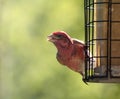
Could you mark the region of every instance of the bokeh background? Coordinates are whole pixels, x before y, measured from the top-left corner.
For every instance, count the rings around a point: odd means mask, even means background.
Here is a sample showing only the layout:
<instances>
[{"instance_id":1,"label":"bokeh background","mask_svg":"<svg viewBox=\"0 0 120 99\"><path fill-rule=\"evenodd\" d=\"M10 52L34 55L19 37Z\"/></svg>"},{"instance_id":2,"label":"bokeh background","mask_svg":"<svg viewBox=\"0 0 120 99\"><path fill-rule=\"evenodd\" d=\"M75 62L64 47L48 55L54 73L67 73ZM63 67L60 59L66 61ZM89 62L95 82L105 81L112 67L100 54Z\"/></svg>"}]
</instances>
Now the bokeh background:
<instances>
[{"instance_id":1,"label":"bokeh background","mask_svg":"<svg viewBox=\"0 0 120 99\"><path fill-rule=\"evenodd\" d=\"M61 65L57 62L55 58L56 48L50 43L46 39L47 35L54 31L62 30L67 32L71 36L78 39L84 40L84 13L83 0L0 0L0 99L120 99L120 84L104 84L90 83L87 87L81 80L81 76L77 73L76 73Z\"/></svg>"}]
</instances>

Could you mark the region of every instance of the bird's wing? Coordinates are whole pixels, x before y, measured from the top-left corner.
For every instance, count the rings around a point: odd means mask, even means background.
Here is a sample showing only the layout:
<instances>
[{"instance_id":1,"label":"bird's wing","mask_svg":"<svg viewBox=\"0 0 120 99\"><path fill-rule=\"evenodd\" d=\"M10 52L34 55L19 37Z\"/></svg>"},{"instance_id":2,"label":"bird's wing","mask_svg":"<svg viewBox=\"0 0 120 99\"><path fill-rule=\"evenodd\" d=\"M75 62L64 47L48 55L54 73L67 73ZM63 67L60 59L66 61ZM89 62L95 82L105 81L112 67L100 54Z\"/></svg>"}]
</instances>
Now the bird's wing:
<instances>
[{"instance_id":1,"label":"bird's wing","mask_svg":"<svg viewBox=\"0 0 120 99\"><path fill-rule=\"evenodd\" d=\"M82 47L83 49L87 54L86 53L87 57L89 57L91 56L91 52L90 54L89 51L86 46L84 42L80 40L76 39L73 39L74 44L76 45L76 44Z\"/></svg>"},{"instance_id":2,"label":"bird's wing","mask_svg":"<svg viewBox=\"0 0 120 99\"><path fill-rule=\"evenodd\" d=\"M77 55L75 56L77 56L84 60L85 58L85 49L84 51L85 47L83 46L85 46L84 42L77 39L72 39L74 48L74 52L73 50L74 53L72 53Z\"/></svg>"},{"instance_id":3,"label":"bird's wing","mask_svg":"<svg viewBox=\"0 0 120 99\"><path fill-rule=\"evenodd\" d=\"M76 45L76 44L80 46L81 46L86 54L86 58L90 59L90 64L94 63L93 64L95 63L95 59L93 58L92 57L91 51L90 53L88 48L87 50L87 47L84 43L83 41L77 39L73 39L74 44Z\"/></svg>"},{"instance_id":4,"label":"bird's wing","mask_svg":"<svg viewBox=\"0 0 120 99\"><path fill-rule=\"evenodd\" d=\"M85 46L84 42L80 40L73 38L73 42L76 44L78 44L84 46Z\"/></svg>"},{"instance_id":5,"label":"bird's wing","mask_svg":"<svg viewBox=\"0 0 120 99\"><path fill-rule=\"evenodd\" d=\"M95 68L95 60L92 56L91 51L90 53L88 48L87 50L87 47L84 43L83 41L77 39L73 39L73 42L77 44L82 45L86 54L86 56L89 60L90 58L90 68L93 63L93 68Z\"/></svg>"}]
</instances>

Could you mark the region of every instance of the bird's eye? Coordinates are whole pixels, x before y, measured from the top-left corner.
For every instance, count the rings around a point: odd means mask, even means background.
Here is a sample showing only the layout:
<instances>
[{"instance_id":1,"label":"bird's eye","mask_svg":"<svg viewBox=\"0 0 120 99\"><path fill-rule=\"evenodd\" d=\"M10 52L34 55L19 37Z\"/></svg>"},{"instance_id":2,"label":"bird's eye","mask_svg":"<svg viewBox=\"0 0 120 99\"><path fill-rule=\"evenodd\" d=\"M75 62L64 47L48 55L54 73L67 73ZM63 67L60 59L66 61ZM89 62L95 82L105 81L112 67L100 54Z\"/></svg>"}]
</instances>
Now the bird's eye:
<instances>
[{"instance_id":1,"label":"bird's eye","mask_svg":"<svg viewBox=\"0 0 120 99\"><path fill-rule=\"evenodd\" d=\"M57 35L58 38L62 38L62 35Z\"/></svg>"}]
</instances>

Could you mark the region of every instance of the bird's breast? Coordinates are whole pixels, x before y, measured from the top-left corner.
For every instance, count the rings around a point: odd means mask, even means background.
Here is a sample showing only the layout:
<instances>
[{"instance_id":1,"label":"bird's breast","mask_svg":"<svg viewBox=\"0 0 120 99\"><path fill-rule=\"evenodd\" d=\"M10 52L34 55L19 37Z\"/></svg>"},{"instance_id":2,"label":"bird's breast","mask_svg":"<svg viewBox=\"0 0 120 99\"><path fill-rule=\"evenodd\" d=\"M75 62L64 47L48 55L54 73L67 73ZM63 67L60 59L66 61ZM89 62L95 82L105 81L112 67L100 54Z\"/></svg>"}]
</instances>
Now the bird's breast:
<instances>
[{"instance_id":1,"label":"bird's breast","mask_svg":"<svg viewBox=\"0 0 120 99\"><path fill-rule=\"evenodd\" d=\"M59 62L60 63L63 65L65 65L72 70L78 72L82 71L84 62L81 58L80 60L80 57L76 56L67 57L70 55L67 56L63 55L65 56L57 55L57 59Z\"/></svg>"}]
</instances>

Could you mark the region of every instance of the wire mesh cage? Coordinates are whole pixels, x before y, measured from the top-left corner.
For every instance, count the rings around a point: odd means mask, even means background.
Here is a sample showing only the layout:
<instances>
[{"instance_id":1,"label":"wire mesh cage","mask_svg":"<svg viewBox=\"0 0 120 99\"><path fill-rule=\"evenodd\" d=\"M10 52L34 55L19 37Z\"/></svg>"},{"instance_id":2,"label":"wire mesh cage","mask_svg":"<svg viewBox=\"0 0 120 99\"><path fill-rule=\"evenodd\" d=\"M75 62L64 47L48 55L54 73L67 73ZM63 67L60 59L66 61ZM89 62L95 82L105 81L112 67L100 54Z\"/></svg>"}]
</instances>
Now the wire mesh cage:
<instances>
[{"instance_id":1,"label":"wire mesh cage","mask_svg":"<svg viewBox=\"0 0 120 99\"><path fill-rule=\"evenodd\" d=\"M84 9L85 15L85 38L86 50L90 50L88 51L92 53L91 54L89 58L86 51L85 70L85 76L84 80L88 81L89 82L113 82L115 83L120 82L120 41L120 0L84 0L84 5L85 11Z\"/></svg>"}]
</instances>

